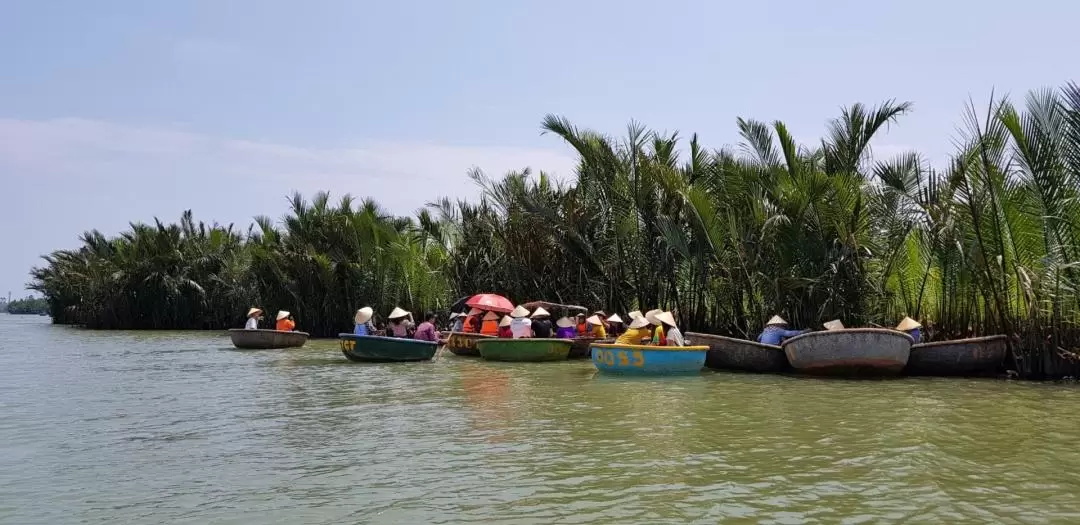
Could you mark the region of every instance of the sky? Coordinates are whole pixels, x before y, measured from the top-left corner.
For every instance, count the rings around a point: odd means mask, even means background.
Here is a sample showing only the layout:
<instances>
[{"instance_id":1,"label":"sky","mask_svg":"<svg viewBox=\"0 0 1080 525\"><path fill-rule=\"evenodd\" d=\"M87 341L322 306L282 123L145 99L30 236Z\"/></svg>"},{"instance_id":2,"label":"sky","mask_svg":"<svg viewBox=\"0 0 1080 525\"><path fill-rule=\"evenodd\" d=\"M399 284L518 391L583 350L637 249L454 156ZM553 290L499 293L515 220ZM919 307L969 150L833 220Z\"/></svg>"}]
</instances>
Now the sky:
<instances>
[{"instance_id":1,"label":"sky","mask_svg":"<svg viewBox=\"0 0 1080 525\"><path fill-rule=\"evenodd\" d=\"M174 221L188 208L198 219L246 227L256 215L283 217L292 191L371 197L396 214L411 214L437 197L476 198L478 191L465 174L475 166L492 175L526 167L571 179L576 157L558 138L540 133L540 122L547 113L565 116L579 126L620 137L631 120L685 137L697 132L703 144L714 148L737 143L736 117L784 121L799 141L815 143L843 106L894 99L914 102L914 109L873 144L877 159L914 149L936 165L948 159L968 100L984 106L992 91L1021 101L1029 89L1058 86L1075 78L1080 1L910 0L904 3L832 0L798 1L489 0L368 2L356 0L189 0L173 2L54 0L3 0L0 9L0 294L23 295L29 269L51 250L77 247L79 234L92 228L114 235L133 222Z\"/></svg>"}]
</instances>

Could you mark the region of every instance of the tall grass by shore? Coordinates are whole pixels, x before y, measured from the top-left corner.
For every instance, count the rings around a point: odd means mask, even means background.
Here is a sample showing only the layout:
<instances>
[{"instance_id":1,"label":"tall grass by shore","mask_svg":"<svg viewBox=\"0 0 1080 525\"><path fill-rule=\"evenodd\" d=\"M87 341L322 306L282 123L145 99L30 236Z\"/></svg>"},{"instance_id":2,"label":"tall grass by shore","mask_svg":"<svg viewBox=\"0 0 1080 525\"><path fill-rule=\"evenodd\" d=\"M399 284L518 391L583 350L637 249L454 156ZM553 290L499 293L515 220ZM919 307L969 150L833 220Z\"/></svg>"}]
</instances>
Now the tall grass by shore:
<instances>
[{"instance_id":1,"label":"tall grass by shore","mask_svg":"<svg viewBox=\"0 0 1080 525\"><path fill-rule=\"evenodd\" d=\"M302 327L320 336L348 329L352 311L365 304L384 312L399 304L414 311L444 309L457 297L479 291L499 292L519 301L542 299L624 311L659 306L676 310L680 323L693 330L748 337L776 312L799 326L815 326L837 317L849 325L893 325L905 314L923 320L933 340L989 333L1009 333L1013 369L1026 378L1077 375L1080 340L1080 88L1072 82L1059 89L1030 92L1022 106L997 98L986 108L967 107L957 150L948 164L933 170L916 151L882 159L871 156L870 142L913 110L910 103L889 101L876 106L852 105L827 123L821 143L797 145L783 123L737 119L741 142L736 149L707 150L694 135L659 134L633 122L619 139L582 128L559 116L545 117L541 130L567 143L579 156L575 181L565 185L527 171L491 178L479 171L468 174L484 191L476 202L436 199L415 217L394 217L371 200L292 197L292 211L278 224L262 216L248 231L196 222L188 213L176 224L135 225L117 238L87 231L81 249L53 252L34 273L32 287L48 297L54 320L100 328L221 328L237 325L250 304L296 312Z\"/></svg>"}]
</instances>

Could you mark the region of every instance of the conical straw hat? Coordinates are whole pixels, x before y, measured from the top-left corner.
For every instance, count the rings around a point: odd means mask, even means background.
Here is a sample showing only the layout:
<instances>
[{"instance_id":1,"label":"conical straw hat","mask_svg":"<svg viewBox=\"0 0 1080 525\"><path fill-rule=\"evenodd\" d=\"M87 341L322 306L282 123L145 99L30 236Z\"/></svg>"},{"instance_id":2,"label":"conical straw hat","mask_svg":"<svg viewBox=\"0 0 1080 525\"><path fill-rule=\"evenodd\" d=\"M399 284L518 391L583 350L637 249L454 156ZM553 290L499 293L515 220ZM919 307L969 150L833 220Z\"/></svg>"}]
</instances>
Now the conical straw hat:
<instances>
[{"instance_id":1,"label":"conical straw hat","mask_svg":"<svg viewBox=\"0 0 1080 525\"><path fill-rule=\"evenodd\" d=\"M276 318L276 320L281 320L286 318L290 316L290 312L282 310L281 310L277 313Z\"/></svg>"},{"instance_id":2,"label":"conical straw hat","mask_svg":"<svg viewBox=\"0 0 1080 525\"><path fill-rule=\"evenodd\" d=\"M638 310L634 310L634 311L629 312L628 316L633 320L639 318L643 318L643 314Z\"/></svg>"},{"instance_id":3,"label":"conical straw hat","mask_svg":"<svg viewBox=\"0 0 1080 525\"><path fill-rule=\"evenodd\" d=\"M567 317L563 317L558 319L555 324L559 327L565 328L574 326L574 321Z\"/></svg>"},{"instance_id":4,"label":"conical straw hat","mask_svg":"<svg viewBox=\"0 0 1080 525\"><path fill-rule=\"evenodd\" d=\"M843 324L840 320L835 320L824 323L825 330L841 330L845 328Z\"/></svg>"},{"instance_id":5,"label":"conical straw hat","mask_svg":"<svg viewBox=\"0 0 1080 525\"><path fill-rule=\"evenodd\" d=\"M467 314L466 315L468 316L472 316L482 314L483 312L482 310L475 308L471 308Z\"/></svg>"},{"instance_id":6,"label":"conical straw hat","mask_svg":"<svg viewBox=\"0 0 1080 525\"><path fill-rule=\"evenodd\" d=\"M665 311L658 314L655 317L662 322L671 326L677 326L673 314L670 312Z\"/></svg>"},{"instance_id":7,"label":"conical straw hat","mask_svg":"<svg viewBox=\"0 0 1080 525\"><path fill-rule=\"evenodd\" d=\"M620 324L624 322L617 314L614 314L607 319L607 320L612 323L620 323Z\"/></svg>"},{"instance_id":8,"label":"conical straw hat","mask_svg":"<svg viewBox=\"0 0 1080 525\"><path fill-rule=\"evenodd\" d=\"M789 323L778 315L774 315L766 324L766 326L775 325L786 325Z\"/></svg>"},{"instance_id":9,"label":"conical straw hat","mask_svg":"<svg viewBox=\"0 0 1080 525\"><path fill-rule=\"evenodd\" d=\"M586 322L595 325L601 325L602 323L601 319L596 315L594 315L586 319Z\"/></svg>"},{"instance_id":10,"label":"conical straw hat","mask_svg":"<svg viewBox=\"0 0 1080 525\"><path fill-rule=\"evenodd\" d=\"M639 316L641 317L634 318L632 322L630 323L629 327L634 329L638 329L643 328L650 325L650 322L643 317L645 316Z\"/></svg>"},{"instance_id":11,"label":"conical straw hat","mask_svg":"<svg viewBox=\"0 0 1080 525\"><path fill-rule=\"evenodd\" d=\"M358 309L354 317L354 322L357 324L361 324L365 323L370 320L373 315L373 309L370 307L364 307L359 309Z\"/></svg>"},{"instance_id":12,"label":"conical straw hat","mask_svg":"<svg viewBox=\"0 0 1080 525\"><path fill-rule=\"evenodd\" d=\"M663 311L659 309L654 309L646 312L645 317L650 323L656 325L660 325L661 321L655 317Z\"/></svg>"},{"instance_id":13,"label":"conical straw hat","mask_svg":"<svg viewBox=\"0 0 1080 525\"><path fill-rule=\"evenodd\" d=\"M501 327L506 327L510 326L513 320L514 319L510 316L504 316L499 323L500 328Z\"/></svg>"},{"instance_id":14,"label":"conical straw hat","mask_svg":"<svg viewBox=\"0 0 1080 525\"><path fill-rule=\"evenodd\" d=\"M606 317L606 315L604 311L600 310L593 312L593 314L598 316L605 317Z\"/></svg>"},{"instance_id":15,"label":"conical straw hat","mask_svg":"<svg viewBox=\"0 0 1080 525\"><path fill-rule=\"evenodd\" d=\"M541 317L545 317L550 316L549 312L543 308L539 307L532 313L531 317L536 318Z\"/></svg>"},{"instance_id":16,"label":"conical straw hat","mask_svg":"<svg viewBox=\"0 0 1080 525\"><path fill-rule=\"evenodd\" d=\"M920 323L909 317L905 317L899 324L896 329L900 331L909 331L917 328L921 328L922 326Z\"/></svg>"},{"instance_id":17,"label":"conical straw hat","mask_svg":"<svg viewBox=\"0 0 1080 525\"><path fill-rule=\"evenodd\" d=\"M258 314L262 314L263 311L259 308L254 307L250 308L247 314L247 317L252 317L252 315Z\"/></svg>"},{"instance_id":18,"label":"conical straw hat","mask_svg":"<svg viewBox=\"0 0 1080 525\"><path fill-rule=\"evenodd\" d=\"M409 312L404 310L399 307L395 307L388 317L388 319L397 319L409 316Z\"/></svg>"},{"instance_id":19,"label":"conical straw hat","mask_svg":"<svg viewBox=\"0 0 1080 525\"><path fill-rule=\"evenodd\" d=\"M526 317L529 316L529 310L519 304L510 314L511 317L516 318Z\"/></svg>"},{"instance_id":20,"label":"conical straw hat","mask_svg":"<svg viewBox=\"0 0 1080 525\"><path fill-rule=\"evenodd\" d=\"M485 316L481 319L485 321L495 320L499 319L499 315L494 312L490 312L490 311L483 315Z\"/></svg>"}]
</instances>

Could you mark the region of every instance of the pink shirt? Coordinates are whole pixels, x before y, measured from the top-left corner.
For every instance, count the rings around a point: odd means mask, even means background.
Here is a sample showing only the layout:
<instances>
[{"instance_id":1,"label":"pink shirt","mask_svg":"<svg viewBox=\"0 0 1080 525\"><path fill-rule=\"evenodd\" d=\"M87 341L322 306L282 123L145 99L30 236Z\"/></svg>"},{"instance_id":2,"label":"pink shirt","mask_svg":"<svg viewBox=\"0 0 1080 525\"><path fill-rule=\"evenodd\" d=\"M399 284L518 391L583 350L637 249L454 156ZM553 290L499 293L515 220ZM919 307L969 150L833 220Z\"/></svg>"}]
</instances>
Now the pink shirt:
<instances>
[{"instance_id":1,"label":"pink shirt","mask_svg":"<svg viewBox=\"0 0 1080 525\"><path fill-rule=\"evenodd\" d=\"M439 334L432 323L425 321L419 325L414 335L414 339L437 342Z\"/></svg>"}]
</instances>

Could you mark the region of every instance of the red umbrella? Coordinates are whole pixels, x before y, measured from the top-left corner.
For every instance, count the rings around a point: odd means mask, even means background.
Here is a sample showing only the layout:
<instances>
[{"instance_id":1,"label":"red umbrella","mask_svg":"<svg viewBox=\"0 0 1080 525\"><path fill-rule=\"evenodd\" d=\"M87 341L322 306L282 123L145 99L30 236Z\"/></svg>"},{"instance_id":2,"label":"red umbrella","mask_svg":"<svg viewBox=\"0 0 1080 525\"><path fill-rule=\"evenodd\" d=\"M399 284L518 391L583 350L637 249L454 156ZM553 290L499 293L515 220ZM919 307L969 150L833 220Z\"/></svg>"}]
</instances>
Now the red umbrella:
<instances>
[{"instance_id":1,"label":"red umbrella","mask_svg":"<svg viewBox=\"0 0 1080 525\"><path fill-rule=\"evenodd\" d=\"M468 299L465 304L467 306L483 310L493 311L499 313L510 313L515 307L509 300L502 296L494 294L477 294Z\"/></svg>"}]
</instances>

